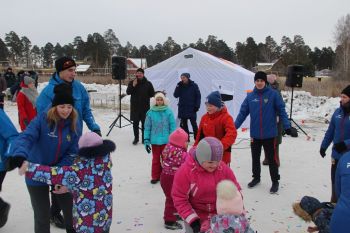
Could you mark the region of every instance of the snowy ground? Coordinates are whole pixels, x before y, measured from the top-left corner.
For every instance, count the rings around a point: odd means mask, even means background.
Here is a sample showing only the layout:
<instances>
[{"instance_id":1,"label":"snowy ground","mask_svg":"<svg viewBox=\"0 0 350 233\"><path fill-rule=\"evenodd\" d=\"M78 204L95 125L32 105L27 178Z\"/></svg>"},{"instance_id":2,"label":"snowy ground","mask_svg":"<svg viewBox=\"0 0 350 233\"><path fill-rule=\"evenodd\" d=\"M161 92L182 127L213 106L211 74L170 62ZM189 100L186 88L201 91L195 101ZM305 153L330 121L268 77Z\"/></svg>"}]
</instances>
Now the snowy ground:
<instances>
[{"instance_id":1,"label":"snowy ground","mask_svg":"<svg viewBox=\"0 0 350 233\"><path fill-rule=\"evenodd\" d=\"M251 159L248 141L249 133L239 130L238 137L232 151L232 162L231 166L243 188L244 202L254 229L261 233L306 232L307 225L292 213L291 204L305 195L315 196L321 200L328 201L330 197L330 150L327 151L327 157L323 160L318 152L322 138L328 125L324 123L338 105L339 98L313 97L304 92L294 92L296 98L293 105L293 119L312 137L309 141L300 131L298 138L284 137L280 152L281 166L280 171L281 177L280 190L277 195L268 194L271 183L267 167L262 167L262 183L254 189L247 189L247 184L251 179ZM150 178L151 158L145 151L142 144L132 146L133 135L131 126L120 128L114 127L108 138L114 140L117 145L117 151L113 154L114 198L114 214L111 232L138 232L147 233L184 232L183 230L175 231L163 229L163 217L164 196L159 184L153 185L149 183ZM8 222L0 231L14 233L33 232L33 215L28 194L23 179L15 171L7 174L3 186L1 197L11 204L11 208ZM112 105L108 108L94 107L93 113L105 136L108 131L109 127L118 114ZM108 95L113 96L118 89L115 85L104 86L100 85L90 85L91 89L97 90L91 98L95 98ZM17 108L14 103L6 102L5 110L17 127ZM52 227L52 233L65 232L57 228ZM290 93L283 93L284 98L289 102ZM129 97L124 97L123 102L127 103ZM125 117L129 117L128 112L124 112ZM289 105L286 110L289 112Z\"/></svg>"}]
</instances>

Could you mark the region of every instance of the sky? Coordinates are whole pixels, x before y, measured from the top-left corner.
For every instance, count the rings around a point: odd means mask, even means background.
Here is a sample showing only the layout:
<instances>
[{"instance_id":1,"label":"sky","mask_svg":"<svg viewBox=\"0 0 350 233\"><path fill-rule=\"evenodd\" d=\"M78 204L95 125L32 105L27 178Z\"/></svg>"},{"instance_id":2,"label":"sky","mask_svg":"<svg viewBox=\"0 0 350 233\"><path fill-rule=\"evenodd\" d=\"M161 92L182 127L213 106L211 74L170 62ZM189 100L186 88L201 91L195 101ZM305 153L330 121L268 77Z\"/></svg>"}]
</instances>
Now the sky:
<instances>
[{"instance_id":1,"label":"sky","mask_svg":"<svg viewBox=\"0 0 350 233\"><path fill-rule=\"evenodd\" d=\"M227 43L229 47L234 48L237 42L245 42L248 37L253 37L256 43L264 42L266 37L271 35L279 45L283 35L287 36L293 40L294 35L301 35L304 39L305 43L312 48L317 47L321 48L330 46L335 49L334 38L335 26L340 18L350 13L350 0L208 0L97 0L59 0L12 0L2 4L0 16L0 38L4 40L5 34L14 31L21 37L25 36L29 38L33 45L43 46L48 42L64 45L72 42L76 36L81 36L85 42L88 34L97 32L102 35L107 29L112 29L123 46L129 41L134 46L163 44L170 35L179 45L197 42L200 37L205 41L209 35L213 35Z\"/></svg>"}]
</instances>

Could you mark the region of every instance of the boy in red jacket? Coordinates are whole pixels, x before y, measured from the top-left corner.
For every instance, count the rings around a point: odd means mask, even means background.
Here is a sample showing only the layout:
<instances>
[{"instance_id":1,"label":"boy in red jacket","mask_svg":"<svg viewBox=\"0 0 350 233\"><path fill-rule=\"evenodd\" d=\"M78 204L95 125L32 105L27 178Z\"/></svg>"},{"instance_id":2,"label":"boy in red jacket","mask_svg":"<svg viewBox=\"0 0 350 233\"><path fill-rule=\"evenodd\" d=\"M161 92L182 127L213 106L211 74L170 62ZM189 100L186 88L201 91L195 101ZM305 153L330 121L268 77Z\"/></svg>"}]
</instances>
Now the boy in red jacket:
<instances>
[{"instance_id":1,"label":"boy in red jacket","mask_svg":"<svg viewBox=\"0 0 350 233\"><path fill-rule=\"evenodd\" d=\"M227 110L226 106L223 104L220 93L218 91L214 91L207 96L206 104L207 112L206 114L202 116L194 145L196 146L199 142L199 141L205 137L214 137L220 140L223 146L224 151L222 161L229 165L231 161L231 147L234 143L237 137L237 133L234 122L232 117Z\"/></svg>"}]
</instances>

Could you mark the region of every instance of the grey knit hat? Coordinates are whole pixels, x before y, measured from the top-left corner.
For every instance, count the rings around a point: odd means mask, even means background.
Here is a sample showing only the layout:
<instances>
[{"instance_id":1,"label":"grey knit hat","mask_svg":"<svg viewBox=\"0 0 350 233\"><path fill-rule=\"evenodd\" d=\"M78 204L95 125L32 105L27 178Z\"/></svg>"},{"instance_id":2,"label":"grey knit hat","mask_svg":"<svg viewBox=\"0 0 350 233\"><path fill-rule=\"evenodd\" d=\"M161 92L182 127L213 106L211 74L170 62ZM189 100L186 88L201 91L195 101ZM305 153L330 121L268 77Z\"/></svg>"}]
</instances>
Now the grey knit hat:
<instances>
[{"instance_id":1,"label":"grey knit hat","mask_svg":"<svg viewBox=\"0 0 350 233\"><path fill-rule=\"evenodd\" d=\"M223 146L221 142L221 141L216 138L212 137L204 137L198 144L194 153L195 158L200 165L204 162L207 161L221 161L223 154Z\"/></svg>"}]
</instances>

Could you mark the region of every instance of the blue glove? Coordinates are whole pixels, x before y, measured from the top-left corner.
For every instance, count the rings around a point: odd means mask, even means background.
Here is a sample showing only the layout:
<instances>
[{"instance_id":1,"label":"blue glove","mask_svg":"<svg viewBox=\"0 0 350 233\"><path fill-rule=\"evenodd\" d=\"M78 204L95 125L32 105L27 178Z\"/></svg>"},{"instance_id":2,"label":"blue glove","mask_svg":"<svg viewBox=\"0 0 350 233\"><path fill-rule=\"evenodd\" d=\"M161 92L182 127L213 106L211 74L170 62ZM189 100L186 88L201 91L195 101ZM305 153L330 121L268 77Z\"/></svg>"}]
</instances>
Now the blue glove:
<instances>
[{"instance_id":1,"label":"blue glove","mask_svg":"<svg viewBox=\"0 0 350 233\"><path fill-rule=\"evenodd\" d=\"M102 137L102 135L100 130L94 130L93 132L97 134L101 137Z\"/></svg>"}]
</instances>

